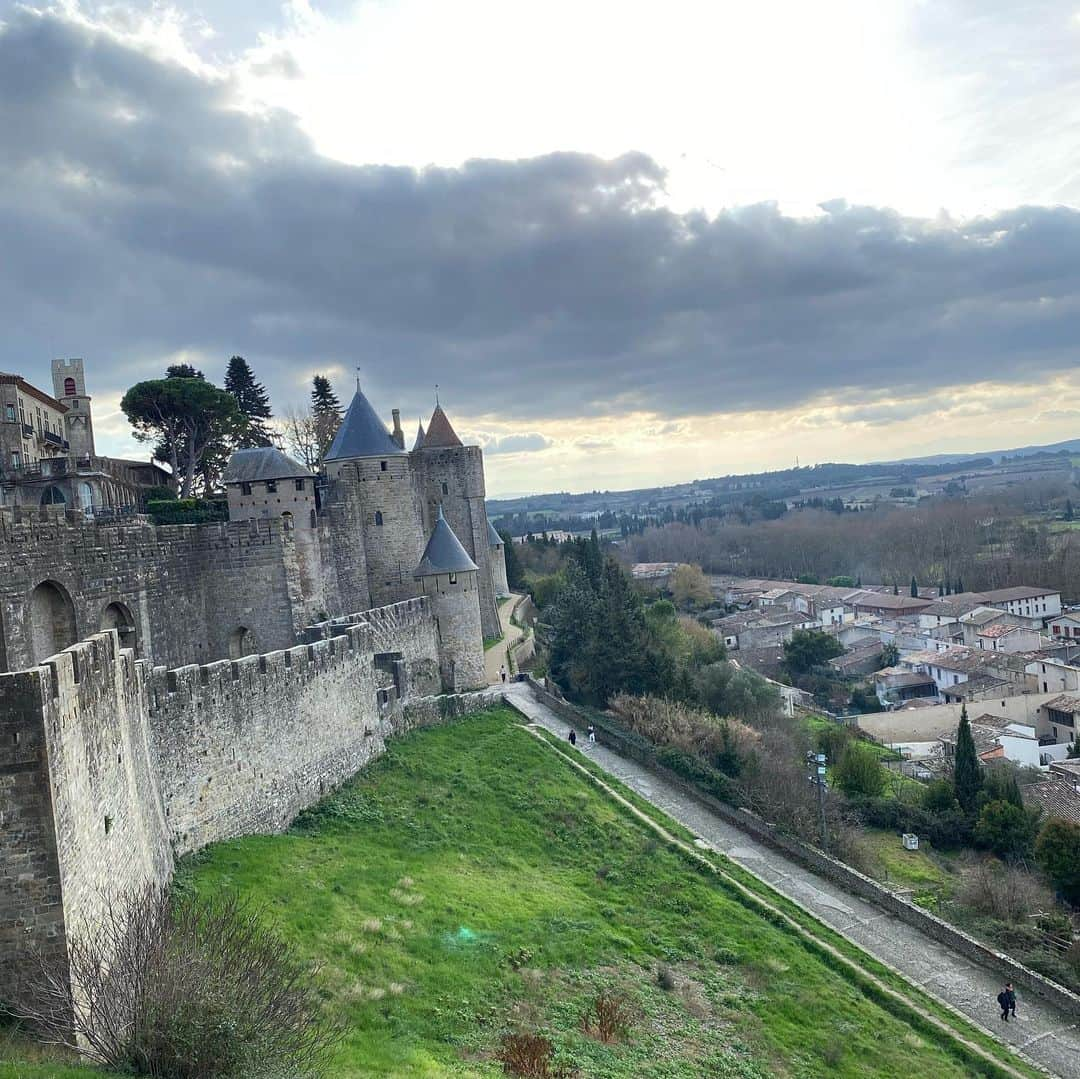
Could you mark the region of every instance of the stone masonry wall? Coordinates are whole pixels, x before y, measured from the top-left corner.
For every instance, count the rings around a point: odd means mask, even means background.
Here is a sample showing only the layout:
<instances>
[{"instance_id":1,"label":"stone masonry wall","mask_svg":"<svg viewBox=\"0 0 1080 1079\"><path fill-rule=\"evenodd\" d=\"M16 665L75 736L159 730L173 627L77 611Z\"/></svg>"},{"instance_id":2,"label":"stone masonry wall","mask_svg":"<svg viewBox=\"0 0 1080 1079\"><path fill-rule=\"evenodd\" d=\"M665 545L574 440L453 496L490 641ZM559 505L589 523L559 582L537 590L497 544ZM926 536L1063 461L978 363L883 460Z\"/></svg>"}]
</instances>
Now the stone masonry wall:
<instances>
[{"instance_id":1,"label":"stone masonry wall","mask_svg":"<svg viewBox=\"0 0 1080 1079\"><path fill-rule=\"evenodd\" d=\"M0 785L0 817L4 822L0 852L0 968L18 969L20 952L33 946L61 955L66 931L99 921L104 903L117 885L132 887L147 881L165 882L171 873L172 861L148 735L143 664L136 663L131 651L120 651L114 631L81 642L33 670L0 676L0 719L7 757L15 756L14 782Z\"/></svg>"},{"instance_id":2,"label":"stone masonry wall","mask_svg":"<svg viewBox=\"0 0 1080 1079\"><path fill-rule=\"evenodd\" d=\"M383 751L388 736L448 711L445 705L423 707L420 697L438 690L438 640L431 605L422 598L364 614L334 635L280 651L170 670L137 660L131 651L120 649L115 631L95 635L28 671L0 675L0 999L26 948L36 945L63 955L66 928L95 922L106 896L148 880L168 881L175 856L215 841L248 833L276 831ZM379 693L379 657L389 655L402 673L400 695Z\"/></svg>"},{"instance_id":3,"label":"stone masonry wall","mask_svg":"<svg viewBox=\"0 0 1080 1079\"><path fill-rule=\"evenodd\" d=\"M300 568L292 536L276 521L155 527L144 518L109 524L90 521L74 511L0 510L0 670L25 670L46 657L34 654L30 594L42 581L54 581L71 598L76 629L69 644L101 630L104 608L119 602L131 612L139 656L169 666L228 655L230 637L240 626L252 631L260 650L293 644L306 619Z\"/></svg>"}]
</instances>

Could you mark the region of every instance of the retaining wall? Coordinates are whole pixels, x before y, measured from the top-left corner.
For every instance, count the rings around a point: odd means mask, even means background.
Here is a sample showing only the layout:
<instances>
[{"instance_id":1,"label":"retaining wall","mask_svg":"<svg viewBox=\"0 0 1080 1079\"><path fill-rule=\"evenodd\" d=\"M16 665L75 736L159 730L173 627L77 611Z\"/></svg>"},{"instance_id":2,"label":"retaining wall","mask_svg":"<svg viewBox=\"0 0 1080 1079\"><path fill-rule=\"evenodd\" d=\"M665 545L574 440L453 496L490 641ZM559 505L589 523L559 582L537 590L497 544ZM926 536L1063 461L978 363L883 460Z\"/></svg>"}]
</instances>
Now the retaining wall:
<instances>
[{"instance_id":1,"label":"retaining wall","mask_svg":"<svg viewBox=\"0 0 1080 1079\"><path fill-rule=\"evenodd\" d=\"M869 901L947 947L1000 974L1003 982L1012 981L1071 1015L1080 1016L1080 995L1030 969L1009 956L986 945L920 907L896 895L870 878L819 850L785 834L748 810L733 807L703 792L656 760L655 751L632 738L607 716L599 716L592 720L600 743L640 763L710 811L803 866L827 878L851 893ZM588 722L576 708L533 679L528 678L534 690L544 703L570 724L579 727Z\"/></svg>"}]
</instances>

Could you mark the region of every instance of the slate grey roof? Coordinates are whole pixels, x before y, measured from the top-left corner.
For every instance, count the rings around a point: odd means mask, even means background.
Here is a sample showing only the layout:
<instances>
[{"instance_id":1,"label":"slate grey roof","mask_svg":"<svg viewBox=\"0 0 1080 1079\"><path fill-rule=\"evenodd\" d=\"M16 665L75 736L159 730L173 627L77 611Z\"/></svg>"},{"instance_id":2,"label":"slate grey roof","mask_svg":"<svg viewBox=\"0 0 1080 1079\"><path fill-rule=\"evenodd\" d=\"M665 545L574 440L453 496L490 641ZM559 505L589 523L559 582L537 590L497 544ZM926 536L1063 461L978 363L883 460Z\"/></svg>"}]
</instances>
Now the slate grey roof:
<instances>
[{"instance_id":1,"label":"slate grey roof","mask_svg":"<svg viewBox=\"0 0 1080 1079\"><path fill-rule=\"evenodd\" d=\"M312 477L313 473L275 447L259 447L235 450L232 454L221 479L225 484Z\"/></svg>"},{"instance_id":2,"label":"slate grey roof","mask_svg":"<svg viewBox=\"0 0 1080 1079\"><path fill-rule=\"evenodd\" d=\"M492 547L505 545L503 539L488 519L488 527L489 543Z\"/></svg>"},{"instance_id":3,"label":"slate grey roof","mask_svg":"<svg viewBox=\"0 0 1080 1079\"><path fill-rule=\"evenodd\" d=\"M418 428L416 437L412 449L414 451L421 449L423 446L425 438L425 432L422 421L418 421Z\"/></svg>"},{"instance_id":4,"label":"slate grey roof","mask_svg":"<svg viewBox=\"0 0 1080 1079\"><path fill-rule=\"evenodd\" d=\"M394 442L384 425L358 386L355 395L328 451L325 456L324 461L369 457L381 457L401 454L406 452Z\"/></svg>"},{"instance_id":5,"label":"slate grey roof","mask_svg":"<svg viewBox=\"0 0 1080 1079\"><path fill-rule=\"evenodd\" d=\"M473 562L446 520L440 505L436 522L420 562L413 574L414 578L445 573L477 571L478 567Z\"/></svg>"}]
</instances>

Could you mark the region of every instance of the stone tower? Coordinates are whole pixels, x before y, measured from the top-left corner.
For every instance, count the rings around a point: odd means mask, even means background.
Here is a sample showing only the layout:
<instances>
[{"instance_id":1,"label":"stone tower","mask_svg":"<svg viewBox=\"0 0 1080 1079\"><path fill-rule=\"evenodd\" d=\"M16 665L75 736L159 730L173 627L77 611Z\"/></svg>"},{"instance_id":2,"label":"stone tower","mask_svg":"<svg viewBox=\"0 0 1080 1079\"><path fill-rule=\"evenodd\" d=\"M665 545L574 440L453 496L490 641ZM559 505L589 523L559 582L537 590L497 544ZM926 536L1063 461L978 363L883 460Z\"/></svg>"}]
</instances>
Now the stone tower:
<instances>
[{"instance_id":1,"label":"stone tower","mask_svg":"<svg viewBox=\"0 0 1080 1079\"><path fill-rule=\"evenodd\" d=\"M358 386L352 402L323 462L332 487L329 493L329 521L334 547L339 590L346 613L389 604L416 595L417 589L412 573L419 559L425 535L412 458L391 436Z\"/></svg>"},{"instance_id":2,"label":"stone tower","mask_svg":"<svg viewBox=\"0 0 1080 1079\"><path fill-rule=\"evenodd\" d=\"M479 447L463 445L442 408L437 405L418 449L413 451L423 504L423 517L427 532L434 528L440 506L453 531L478 569L480 615L484 637L498 637L501 632L492 577L489 532L485 503L485 486L482 453Z\"/></svg>"},{"instance_id":3,"label":"stone tower","mask_svg":"<svg viewBox=\"0 0 1080 1079\"><path fill-rule=\"evenodd\" d=\"M69 453L79 457L94 456L95 452L91 407L91 399L86 393L83 359L79 358L66 359L53 359L52 372L54 395L68 410L64 418L65 436L69 444Z\"/></svg>"},{"instance_id":4,"label":"stone tower","mask_svg":"<svg viewBox=\"0 0 1080 1079\"><path fill-rule=\"evenodd\" d=\"M441 673L445 691L455 692L483 685L485 675L483 636L478 600L479 570L464 548L438 506L434 526L422 557L412 576L420 583L423 594L430 598L438 626Z\"/></svg>"},{"instance_id":5,"label":"stone tower","mask_svg":"<svg viewBox=\"0 0 1080 1079\"><path fill-rule=\"evenodd\" d=\"M510 595L510 590L507 577L504 543L503 538L488 521L488 527L491 567L494 590L497 597Z\"/></svg>"}]
</instances>

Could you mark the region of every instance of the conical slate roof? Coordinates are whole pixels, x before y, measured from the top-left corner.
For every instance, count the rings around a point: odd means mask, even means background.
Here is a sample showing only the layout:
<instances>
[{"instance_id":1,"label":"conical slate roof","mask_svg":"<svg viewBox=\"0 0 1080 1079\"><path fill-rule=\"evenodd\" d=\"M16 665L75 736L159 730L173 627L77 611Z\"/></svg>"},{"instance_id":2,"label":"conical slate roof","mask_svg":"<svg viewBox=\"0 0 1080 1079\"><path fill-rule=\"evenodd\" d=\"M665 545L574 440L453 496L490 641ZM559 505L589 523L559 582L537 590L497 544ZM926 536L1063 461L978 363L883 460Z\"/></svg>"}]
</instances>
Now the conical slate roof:
<instances>
[{"instance_id":1,"label":"conical slate roof","mask_svg":"<svg viewBox=\"0 0 1080 1079\"><path fill-rule=\"evenodd\" d=\"M423 448L438 448L459 447L463 445L452 426L441 406L437 405L433 413L424 438Z\"/></svg>"},{"instance_id":2,"label":"conical slate roof","mask_svg":"<svg viewBox=\"0 0 1080 1079\"><path fill-rule=\"evenodd\" d=\"M324 461L369 457L382 457L406 452L394 442L384 425L358 386L353 399L325 457Z\"/></svg>"},{"instance_id":3,"label":"conical slate roof","mask_svg":"<svg viewBox=\"0 0 1080 1079\"><path fill-rule=\"evenodd\" d=\"M278 449L273 446L238 449L232 453L222 476L222 482L226 484L235 484L245 482L313 477L313 473Z\"/></svg>"},{"instance_id":4,"label":"conical slate roof","mask_svg":"<svg viewBox=\"0 0 1080 1079\"><path fill-rule=\"evenodd\" d=\"M489 544L492 546L501 546L505 543L503 539L491 523L489 519L487 522L488 526Z\"/></svg>"},{"instance_id":5,"label":"conical slate roof","mask_svg":"<svg viewBox=\"0 0 1080 1079\"><path fill-rule=\"evenodd\" d=\"M425 439L425 433L422 421L418 421L418 428L416 438L413 447L412 446L413 451L419 450L423 447Z\"/></svg>"},{"instance_id":6,"label":"conical slate roof","mask_svg":"<svg viewBox=\"0 0 1080 1079\"><path fill-rule=\"evenodd\" d=\"M446 520L440 505L436 522L420 562L413 574L414 578L446 573L477 571L478 567L473 562Z\"/></svg>"}]
</instances>

